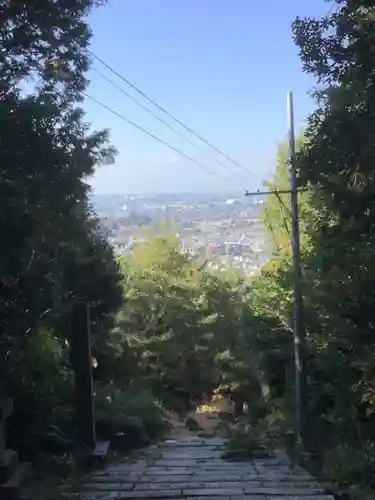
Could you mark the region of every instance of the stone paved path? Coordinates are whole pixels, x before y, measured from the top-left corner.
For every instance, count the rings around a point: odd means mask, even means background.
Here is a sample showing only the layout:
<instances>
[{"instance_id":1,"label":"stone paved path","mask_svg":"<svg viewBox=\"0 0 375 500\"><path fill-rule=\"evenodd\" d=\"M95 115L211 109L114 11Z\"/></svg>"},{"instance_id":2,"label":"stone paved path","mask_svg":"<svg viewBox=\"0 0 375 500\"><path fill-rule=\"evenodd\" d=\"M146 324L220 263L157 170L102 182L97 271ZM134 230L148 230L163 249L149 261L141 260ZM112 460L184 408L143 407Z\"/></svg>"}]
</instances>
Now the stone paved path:
<instances>
[{"instance_id":1,"label":"stone paved path","mask_svg":"<svg viewBox=\"0 0 375 500\"><path fill-rule=\"evenodd\" d=\"M161 499L175 500L179 499L202 500L214 499L225 500L283 500L287 498L294 500L333 500L333 496L325 494L323 488L304 469L297 467L292 469L288 463L287 457L281 452L275 454L275 458L257 459L247 462L228 462L221 457L225 451L225 440L217 437L207 438L193 437L172 439L150 448L137 456L122 462L104 471L96 472L85 478L82 488L83 494L66 494L64 498L89 500L120 499L154 500Z\"/></svg>"}]
</instances>

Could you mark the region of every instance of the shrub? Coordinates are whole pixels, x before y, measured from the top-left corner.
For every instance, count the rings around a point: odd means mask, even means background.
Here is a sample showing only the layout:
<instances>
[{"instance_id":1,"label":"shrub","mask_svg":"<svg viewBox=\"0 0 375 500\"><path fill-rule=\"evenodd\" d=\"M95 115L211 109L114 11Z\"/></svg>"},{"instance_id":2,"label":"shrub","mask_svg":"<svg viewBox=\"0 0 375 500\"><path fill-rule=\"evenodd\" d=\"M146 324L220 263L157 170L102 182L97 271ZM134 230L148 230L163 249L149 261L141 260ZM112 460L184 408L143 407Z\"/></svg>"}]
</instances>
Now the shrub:
<instances>
[{"instance_id":1,"label":"shrub","mask_svg":"<svg viewBox=\"0 0 375 500\"><path fill-rule=\"evenodd\" d=\"M6 390L12 395L14 402L14 412L7 421L7 435L10 446L18 450L23 458L30 457L40 451L50 451L54 453L71 448L75 435L75 429L72 419L73 409L72 405L74 382L73 374L67 365L67 349L63 342L51 331L42 329L26 340L14 358L10 380Z\"/></svg>"},{"instance_id":2,"label":"shrub","mask_svg":"<svg viewBox=\"0 0 375 500\"><path fill-rule=\"evenodd\" d=\"M267 458L273 455L269 445L268 440L253 427L248 426L243 429L237 429L233 431L230 439L228 449L224 457L229 461L236 461L251 460L255 458Z\"/></svg>"},{"instance_id":3,"label":"shrub","mask_svg":"<svg viewBox=\"0 0 375 500\"><path fill-rule=\"evenodd\" d=\"M99 435L112 441L113 445L128 449L147 444L165 432L168 427L168 425L164 419L164 413L160 404L154 400L150 393L144 390L130 389L118 389L114 385L100 386L95 387L95 404L97 431Z\"/></svg>"}]
</instances>

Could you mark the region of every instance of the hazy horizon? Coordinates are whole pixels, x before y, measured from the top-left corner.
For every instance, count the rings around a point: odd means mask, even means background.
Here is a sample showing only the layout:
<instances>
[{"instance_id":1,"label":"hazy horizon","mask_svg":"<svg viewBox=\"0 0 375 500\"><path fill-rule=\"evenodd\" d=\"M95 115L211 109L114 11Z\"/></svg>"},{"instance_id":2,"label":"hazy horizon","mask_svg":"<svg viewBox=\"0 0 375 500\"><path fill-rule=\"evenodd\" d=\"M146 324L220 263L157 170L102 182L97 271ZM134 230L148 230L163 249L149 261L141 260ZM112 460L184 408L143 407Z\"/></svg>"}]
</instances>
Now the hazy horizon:
<instances>
[{"instance_id":1,"label":"hazy horizon","mask_svg":"<svg viewBox=\"0 0 375 500\"><path fill-rule=\"evenodd\" d=\"M116 196L171 196L175 195L182 196L203 196L205 195L210 196L214 195L227 196L245 196L246 189L244 189L243 192L225 191L174 191L166 192L160 191L150 192L152 191L146 192L96 192L92 190L90 194L97 197Z\"/></svg>"}]
</instances>

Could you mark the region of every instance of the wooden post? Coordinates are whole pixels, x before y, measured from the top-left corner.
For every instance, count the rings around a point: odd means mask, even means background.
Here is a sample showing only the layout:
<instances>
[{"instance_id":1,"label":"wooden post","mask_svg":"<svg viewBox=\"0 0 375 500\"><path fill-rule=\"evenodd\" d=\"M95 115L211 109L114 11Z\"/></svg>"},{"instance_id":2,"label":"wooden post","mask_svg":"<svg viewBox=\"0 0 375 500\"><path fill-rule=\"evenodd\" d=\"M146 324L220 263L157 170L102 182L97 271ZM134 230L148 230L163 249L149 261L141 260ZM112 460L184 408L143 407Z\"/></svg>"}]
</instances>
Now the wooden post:
<instances>
[{"instance_id":1,"label":"wooden post","mask_svg":"<svg viewBox=\"0 0 375 500\"><path fill-rule=\"evenodd\" d=\"M75 374L75 397L77 417L77 423L80 442L93 450L96 444L95 421L93 395L92 362L91 349L89 306L82 303L77 303L73 308L72 315L71 336L71 357Z\"/></svg>"},{"instance_id":2,"label":"wooden post","mask_svg":"<svg viewBox=\"0 0 375 500\"><path fill-rule=\"evenodd\" d=\"M0 395L0 461L5 451L7 443L6 444L5 427L5 420L12 414L13 410L13 403L12 399Z\"/></svg>"},{"instance_id":3,"label":"wooden post","mask_svg":"<svg viewBox=\"0 0 375 500\"><path fill-rule=\"evenodd\" d=\"M28 463L19 463L18 458L18 454L16 451L7 448L7 444L5 426L5 421L13 412L13 400L0 393L0 499L18 499L20 490L28 478L30 468Z\"/></svg>"}]
</instances>

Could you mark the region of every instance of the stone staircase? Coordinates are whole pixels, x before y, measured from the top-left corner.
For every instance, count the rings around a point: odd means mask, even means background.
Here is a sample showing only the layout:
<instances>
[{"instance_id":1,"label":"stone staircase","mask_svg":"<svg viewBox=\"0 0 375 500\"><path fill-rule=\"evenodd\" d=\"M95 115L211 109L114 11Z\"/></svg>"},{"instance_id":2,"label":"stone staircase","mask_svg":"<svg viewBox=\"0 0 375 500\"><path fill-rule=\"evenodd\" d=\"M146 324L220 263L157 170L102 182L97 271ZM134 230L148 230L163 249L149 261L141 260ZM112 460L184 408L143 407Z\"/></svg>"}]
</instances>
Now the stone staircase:
<instances>
[{"instance_id":1,"label":"stone staircase","mask_svg":"<svg viewBox=\"0 0 375 500\"><path fill-rule=\"evenodd\" d=\"M83 478L80 488L65 487L61 493L66 500L167 500L324 500L335 500L308 472L298 466L291 466L287 456L282 451L275 451L274 457L238 462L230 462L225 459L226 447L226 440L218 437L206 438L195 437L187 438L180 436L151 447L101 471L96 471Z\"/></svg>"}]
</instances>

